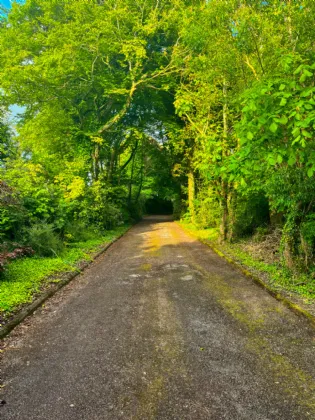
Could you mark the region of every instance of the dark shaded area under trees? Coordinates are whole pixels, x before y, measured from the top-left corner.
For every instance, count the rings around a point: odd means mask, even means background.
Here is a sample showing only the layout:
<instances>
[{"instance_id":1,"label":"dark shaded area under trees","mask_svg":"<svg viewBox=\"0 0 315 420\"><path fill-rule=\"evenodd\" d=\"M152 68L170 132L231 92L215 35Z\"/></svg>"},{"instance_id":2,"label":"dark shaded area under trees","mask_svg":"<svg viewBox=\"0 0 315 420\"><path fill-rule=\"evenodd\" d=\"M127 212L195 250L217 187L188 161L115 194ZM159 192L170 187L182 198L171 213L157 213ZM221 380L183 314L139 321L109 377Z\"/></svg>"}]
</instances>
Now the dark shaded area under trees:
<instances>
[{"instance_id":1,"label":"dark shaded area under trees","mask_svg":"<svg viewBox=\"0 0 315 420\"><path fill-rule=\"evenodd\" d=\"M159 197L154 197L147 199L145 203L145 210L147 214L152 215L172 215L173 213L173 206L171 201L158 198Z\"/></svg>"}]
</instances>

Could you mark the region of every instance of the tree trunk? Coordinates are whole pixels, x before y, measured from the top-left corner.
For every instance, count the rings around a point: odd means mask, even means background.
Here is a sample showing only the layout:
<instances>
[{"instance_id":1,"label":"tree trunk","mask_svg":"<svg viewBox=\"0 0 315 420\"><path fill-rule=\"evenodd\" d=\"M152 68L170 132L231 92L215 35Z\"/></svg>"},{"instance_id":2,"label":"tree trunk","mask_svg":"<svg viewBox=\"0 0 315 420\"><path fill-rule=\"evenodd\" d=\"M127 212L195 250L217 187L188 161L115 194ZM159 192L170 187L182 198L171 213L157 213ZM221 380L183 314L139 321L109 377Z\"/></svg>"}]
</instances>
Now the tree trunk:
<instances>
[{"instance_id":1,"label":"tree trunk","mask_svg":"<svg viewBox=\"0 0 315 420\"><path fill-rule=\"evenodd\" d=\"M143 147L143 143L142 141L141 148L141 159L140 176L140 181L138 190L135 201L137 204L142 190L143 183L144 173L144 154Z\"/></svg>"},{"instance_id":2,"label":"tree trunk","mask_svg":"<svg viewBox=\"0 0 315 420\"><path fill-rule=\"evenodd\" d=\"M132 185L133 181L134 167L135 160L135 156L134 154L132 161L131 175L129 185L128 202L129 207L131 205L132 197Z\"/></svg>"},{"instance_id":3,"label":"tree trunk","mask_svg":"<svg viewBox=\"0 0 315 420\"><path fill-rule=\"evenodd\" d=\"M141 166L141 170L140 181L138 190L135 201L137 203L140 197L141 191L142 191L143 179L143 166Z\"/></svg>"},{"instance_id":4,"label":"tree trunk","mask_svg":"<svg viewBox=\"0 0 315 420\"><path fill-rule=\"evenodd\" d=\"M221 182L221 203L222 215L220 231L222 240L226 240L228 236L228 229L229 231L228 223L229 213L228 209L228 205L229 187L228 182L223 179ZM224 160L227 156L228 152L228 117L227 94L227 85L225 81L223 83L223 107L222 111L223 117L223 128L222 151L222 163Z\"/></svg>"},{"instance_id":5,"label":"tree trunk","mask_svg":"<svg viewBox=\"0 0 315 420\"><path fill-rule=\"evenodd\" d=\"M222 216L220 229L221 239L224 241L226 241L228 237L229 227L228 225L229 221L228 197L228 186L226 182L222 182L221 186L222 190L221 197L221 204Z\"/></svg>"},{"instance_id":6,"label":"tree trunk","mask_svg":"<svg viewBox=\"0 0 315 420\"><path fill-rule=\"evenodd\" d=\"M99 144L95 144L94 151L92 154L93 170L93 177L95 181L97 181L99 177L100 168L99 164L100 146Z\"/></svg>"},{"instance_id":7,"label":"tree trunk","mask_svg":"<svg viewBox=\"0 0 315 420\"><path fill-rule=\"evenodd\" d=\"M192 223L195 223L195 206L194 202L195 198L195 183L194 174L192 170L190 170L188 174L188 203L189 207L190 217Z\"/></svg>"},{"instance_id":8,"label":"tree trunk","mask_svg":"<svg viewBox=\"0 0 315 420\"><path fill-rule=\"evenodd\" d=\"M228 228L226 233L228 241L231 242L236 239L237 233L235 229L236 218L237 200L237 196L236 191L235 189L231 189L228 199L228 213L227 211L228 223L227 221Z\"/></svg>"},{"instance_id":9,"label":"tree trunk","mask_svg":"<svg viewBox=\"0 0 315 420\"><path fill-rule=\"evenodd\" d=\"M285 264L289 269L294 270L296 265L296 260L297 254L296 249L298 240L298 234L299 230L298 226L299 224L298 209L293 212L287 216L287 220L285 224L282 232L282 236L283 254Z\"/></svg>"},{"instance_id":10,"label":"tree trunk","mask_svg":"<svg viewBox=\"0 0 315 420\"><path fill-rule=\"evenodd\" d=\"M115 146L111 152L110 162L109 165L107 177L109 183L113 182L112 181L114 169L117 153Z\"/></svg>"},{"instance_id":11,"label":"tree trunk","mask_svg":"<svg viewBox=\"0 0 315 420\"><path fill-rule=\"evenodd\" d=\"M289 269L293 270L295 266L295 261L294 238L288 235L284 237L284 242L283 255L285 263L285 264Z\"/></svg>"}]
</instances>

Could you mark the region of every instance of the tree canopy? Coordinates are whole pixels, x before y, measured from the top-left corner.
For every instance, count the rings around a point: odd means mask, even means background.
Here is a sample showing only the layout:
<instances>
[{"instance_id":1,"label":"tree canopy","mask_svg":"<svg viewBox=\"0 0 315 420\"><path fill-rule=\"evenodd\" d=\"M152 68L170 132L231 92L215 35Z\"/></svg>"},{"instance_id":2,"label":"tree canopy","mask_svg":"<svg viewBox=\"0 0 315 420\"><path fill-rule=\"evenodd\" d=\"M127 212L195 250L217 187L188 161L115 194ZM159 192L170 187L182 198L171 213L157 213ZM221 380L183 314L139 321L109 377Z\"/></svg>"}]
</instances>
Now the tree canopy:
<instances>
[{"instance_id":1,"label":"tree canopy","mask_svg":"<svg viewBox=\"0 0 315 420\"><path fill-rule=\"evenodd\" d=\"M137 220L145 210L145 200L156 198L172 201L176 216L189 217L196 225L219 227L223 240L233 240L275 220L280 220L283 234L282 251L288 266L298 257L309 267L315 248L314 174L315 170L314 127L314 77L315 69L314 32L315 6L313 0L289 1L213 0L209 1L159 0L27 0L24 4L14 3L10 12L1 16L0 33L0 72L2 113L14 103L26 110L11 134L3 114L0 129L0 163L1 178L14 197L14 204L3 205L1 211L2 237L13 240L24 225L26 230L37 223L48 223L62 236L73 222L105 229L131 217Z\"/></svg>"}]
</instances>

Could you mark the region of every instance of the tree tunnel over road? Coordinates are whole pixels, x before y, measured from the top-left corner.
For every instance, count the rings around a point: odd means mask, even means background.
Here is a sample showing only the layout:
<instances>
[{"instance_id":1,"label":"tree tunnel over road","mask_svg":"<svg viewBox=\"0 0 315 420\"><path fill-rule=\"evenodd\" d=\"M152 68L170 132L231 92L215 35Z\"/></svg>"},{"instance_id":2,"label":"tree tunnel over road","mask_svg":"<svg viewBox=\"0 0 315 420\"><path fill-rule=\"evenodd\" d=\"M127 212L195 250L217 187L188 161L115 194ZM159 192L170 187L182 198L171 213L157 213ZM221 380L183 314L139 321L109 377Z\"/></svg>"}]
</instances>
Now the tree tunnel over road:
<instances>
[{"instance_id":1,"label":"tree tunnel over road","mask_svg":"<svg viewBox=\"0 0 315 420\"><path fill-rule=\"evenodd\" d=\"M145 204L145 210L146 214L151 215L169 215L173 214L173 205L171 201L166 199L164 199L156 196L148 199Z\"/></svg>"}]
</instances>

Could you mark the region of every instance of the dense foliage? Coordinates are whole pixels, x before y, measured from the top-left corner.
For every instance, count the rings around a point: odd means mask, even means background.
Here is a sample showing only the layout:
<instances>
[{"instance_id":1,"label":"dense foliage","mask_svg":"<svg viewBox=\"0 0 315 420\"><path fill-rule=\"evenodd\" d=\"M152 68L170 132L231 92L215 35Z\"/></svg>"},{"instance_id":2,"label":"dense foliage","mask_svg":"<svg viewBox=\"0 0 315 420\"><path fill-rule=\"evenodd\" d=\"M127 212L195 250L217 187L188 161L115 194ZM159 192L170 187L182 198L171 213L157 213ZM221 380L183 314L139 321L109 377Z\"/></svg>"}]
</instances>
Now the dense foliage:
<instances>
[{"instance_id":1,"label":"dense foliage","mask_svg":"<svg viewBox=\"0 0 315 420\"><path fill-rule=\"evenodd\" d=\"M138 219L145 210L146 200L172 200L174 211L201 227L219 227L222 240L232 240L255 233L258 228L278 226L282 229L281 251L286 266L311 270L315 252L315 150L313 141L315 125L315 56L314 45L315 3L311 0L271 1L231 0L193 1L143 0L73 1L69 0L27 0L25 4L14 3L11 11L2 15L0 35L2 122L0 126L0 170L3 187L0 191L1 209L1 240L31 245L39 253L45 255L88 229L106 230L130 218ZM12 133L5 124L5 110L14 103L25 110Z\"/></svg>"},{"instance_id":2,"label":"dense foliage","mask_svg":"<svg viewBox=\"0 0 315 420\"><path fill-rule=\"evenodd\" d=\"M24 111L17 125L18 134L10 137L4 123L0 126L1 144L1 178L10 190L10 201L6 192L1 195L1 239L28 243L41 255L59 252L63 241L77 240L84 230L100 230L109 229L128 220L141 218L146 198L155 196L174 201L179 190L171 174L171 152L166 143L168 125L176 124L172 97L166 86L169 77L177 70L172 61L177 15L173 16L173 6L157 7L154 1L142 4L132 1L85 2L69 1L30 1L23 5L15 4L9 14L3 16L0 29L2 106L18 104ZM8 153L14 137L14 153Z\"/></svg>"}]
</instances>

